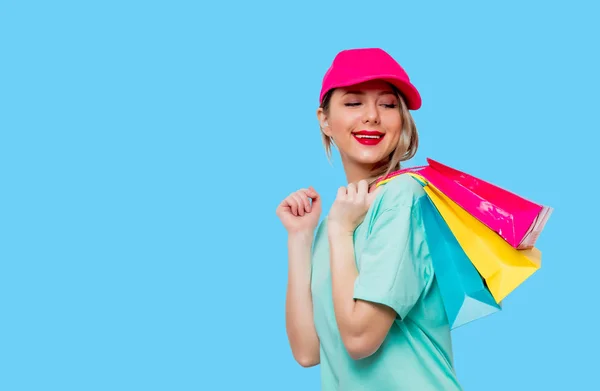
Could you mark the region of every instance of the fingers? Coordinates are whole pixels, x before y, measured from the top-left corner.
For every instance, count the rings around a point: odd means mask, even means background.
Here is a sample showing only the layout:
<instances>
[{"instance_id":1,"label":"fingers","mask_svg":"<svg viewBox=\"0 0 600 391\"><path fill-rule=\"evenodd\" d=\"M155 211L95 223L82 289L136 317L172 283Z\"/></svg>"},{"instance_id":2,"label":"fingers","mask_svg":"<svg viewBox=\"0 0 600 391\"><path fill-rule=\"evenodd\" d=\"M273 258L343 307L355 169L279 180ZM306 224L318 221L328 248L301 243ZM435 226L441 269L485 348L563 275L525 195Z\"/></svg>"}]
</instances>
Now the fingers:
<instances>
[{"instance_id":1,"label":"fingers","mask_svg":"<svg viewBox=\"0 0 600 391\"><path fill-rule=\"evenodd\" d=\"M319 202L319 194L311 187L307 189L301 189L292 193L285 198L279 206L284 209L288 209L295 216L303 216L307 213L311 212L314 206L314 205L311 205L311 199L313 200L313 204L316 202Z\"/></svg>"},{"instance_id":2,"label":"fingers","mask_svg":"<svg viewBox=\"0 0 600 391\"><path fill-rule=\"evenodd\" d=\"M296 192L289 196L294 200L294 201L296 205L296 215L301 216L303 216L305 212L305 205L301 195L300 194Z\"/></svg>"},{"instance_id":3,"label":"fingers","mask_svg":"<svg viewBox=\"0 0 600 391\"><path fill-rule=\"evenodd\" d=\"M303 216L307 213L310 213L316 206L318 211L320 211L320 196L311 185L307 188L298 190L284 199L280 205L281 210L287 210L295 216ZM370 205L380 190L380 188L373 187L369 189L368 184L366 180L361 180L357 183L351 183L346 186L339 187L337 193L337 200L360 204L365 204Z\"/></svg>"},{"instance_id":4,"label":"fingers","mask_svg":"<svg viewBox=\"0 0 600 391\"><path fill-rule=\"evenodd\" d=\"M315 199L319 198L319 194L316 191L311 185L306 192L308 196L314 200Z\"/></svg>"},{"instance_id":5,"label":"fingers","mask_svg":"<svg viewBox=\"0 0 600 391\"><path fill-rule=\"evenodd\" d=\"M320 204L320 196L312 186L310 186L307 192L307 195L312 199L312 203L313 207L315 204Z\"/></svg>"},{"instance_id":6,"label":"fingers","mask_svg":"<svg viewBox=\"0 0 600 391\"><path fill-rule=\"evenodd\" d=\"M298 214L298 204L296 200L294 199L293 194L293 193L286 197L286 198L283 203L288 206L291 212L294 216L297 216Z\"/></svg>"},{"instance_id":7,"label":"fingers","mask_svg":"<svg viewBox=\"0 0 600 391\"><path fill-rule=\"evenodd\" d=\"M365 201L368 193L369 193L368 184L366 180L362 180L357 184L351 183L346 187L339 187L337 195L338 199L345 199L352 202L358 202L360 203Z\"/></svg>"},{"instance_id":8,"label":"fingers","mask_svg":"<svg viewBox=\"0 0 600 391\"><path fill-rule=\"evenodd\" d=\"M365 201L368 191L368 184L366 180L362 180L358 182L357 191L357 199L361 201Z\"/></svg>"},{"instance_id":9,"label":"fingers","mask_svg":"<svg viewBox=\"0 0 600 391\"><path fill-rule=\"evenodd\" d=\"M303 205L305 212L310 213L311 209L311 205L310 198L307 194L307 190L302 190L297 192L296 194L300 197L301 203L301 205Z\"/></svg>"},{"instance_id":10,"label":"fingers","mask_svg":"<svg viewBox=\"0 0 600 391\"><path fill-rule=\"evenodd\" d=\"M357 197L357 187L354 183L350 183L347 187L347 199L350 201L354 201Z\"/></svg>"}]
</instances>

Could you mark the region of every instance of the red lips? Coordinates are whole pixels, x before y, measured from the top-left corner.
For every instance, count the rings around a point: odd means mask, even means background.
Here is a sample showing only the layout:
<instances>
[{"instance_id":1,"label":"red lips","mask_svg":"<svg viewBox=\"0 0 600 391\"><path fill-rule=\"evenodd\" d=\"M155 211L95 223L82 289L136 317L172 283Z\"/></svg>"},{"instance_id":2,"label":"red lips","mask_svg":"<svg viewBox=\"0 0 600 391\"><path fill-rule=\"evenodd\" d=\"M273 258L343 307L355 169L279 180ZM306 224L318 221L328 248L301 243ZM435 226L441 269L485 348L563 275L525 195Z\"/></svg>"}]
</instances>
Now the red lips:
<instances>
[{"instance_id":1,"label":"red lips","mask_svg":"<svg viewBox=\"0 0 600 391\"><path fill-rule=\"evenodd\" d=\"M360 143L364 145L376 145L381 142L385 134L378 131L361 130L361 131L353 133L354 138Z\"/></svg>"},{"instance_id":2,"label":"red lips","mask_svg":"<svg viewBox=\"0 0 600 391\"><path fill-rule=\"evenodd\" d=\"M383 136L383 133L376 131L362 130L358 132L353 133L355 134L360 135L379 136Z\"/></svg>"}]
</instances>

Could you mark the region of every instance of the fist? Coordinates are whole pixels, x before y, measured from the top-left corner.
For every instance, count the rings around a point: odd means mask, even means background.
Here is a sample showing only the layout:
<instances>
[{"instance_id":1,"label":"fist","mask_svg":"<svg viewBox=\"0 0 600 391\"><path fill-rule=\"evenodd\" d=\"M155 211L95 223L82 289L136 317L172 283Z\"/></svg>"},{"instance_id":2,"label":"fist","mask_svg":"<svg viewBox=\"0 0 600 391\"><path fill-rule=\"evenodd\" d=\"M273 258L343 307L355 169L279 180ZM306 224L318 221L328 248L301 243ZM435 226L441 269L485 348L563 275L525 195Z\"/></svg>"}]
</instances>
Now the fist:
<instances>
[{"instance_id":1,"label":"fist","mask_svg":"<svg viewBox=\"0 0 600 391\"><path fill-rule=\"evenodd\" d=\"M307 189L301 189L292 193L283 200L276 209L277 214L288 233L299 233L304 232L309 233L313 233L318 224L321 212L321 200L319 195L311 186Z\"/></svg>"},{"instance_id":2,"label":"fist","mask_svg":"<svg viewBox=\"0 0 600 391\"><path fill-rule=\"evenodd\" d=\"M367 181L361 180L357 184L351 183L346 187L340 187L328 217L328 229L329 233L338 234L352 234L357 226L361 224L370 206L381 188L377 188L373 191L369 191Z\"/></svg>"}]
</instances>

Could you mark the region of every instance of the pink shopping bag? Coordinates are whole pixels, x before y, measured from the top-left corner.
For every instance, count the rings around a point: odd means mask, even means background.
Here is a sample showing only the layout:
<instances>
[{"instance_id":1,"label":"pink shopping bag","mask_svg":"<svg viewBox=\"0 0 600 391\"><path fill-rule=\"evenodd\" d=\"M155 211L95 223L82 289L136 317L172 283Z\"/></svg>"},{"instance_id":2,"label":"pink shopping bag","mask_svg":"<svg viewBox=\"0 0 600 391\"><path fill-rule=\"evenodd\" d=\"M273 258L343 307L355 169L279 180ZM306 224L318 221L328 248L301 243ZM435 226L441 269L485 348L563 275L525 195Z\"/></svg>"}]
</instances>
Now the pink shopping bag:
<instances>
[{"instance_id":1,"label":"pink shopping bag","mask_svg":"<svg viewBox=\"0 0 600 391\"><path fill-rule=\"evenodd\" d=\"M532 202L520 196L473 176L427 158L428 166L422 166L403 169L387 176L384 180L404 172L417 172L458 205L499 235L514 248L521 249L532 249L552 212L552 208Z\"/></svg>"}]
</instances>

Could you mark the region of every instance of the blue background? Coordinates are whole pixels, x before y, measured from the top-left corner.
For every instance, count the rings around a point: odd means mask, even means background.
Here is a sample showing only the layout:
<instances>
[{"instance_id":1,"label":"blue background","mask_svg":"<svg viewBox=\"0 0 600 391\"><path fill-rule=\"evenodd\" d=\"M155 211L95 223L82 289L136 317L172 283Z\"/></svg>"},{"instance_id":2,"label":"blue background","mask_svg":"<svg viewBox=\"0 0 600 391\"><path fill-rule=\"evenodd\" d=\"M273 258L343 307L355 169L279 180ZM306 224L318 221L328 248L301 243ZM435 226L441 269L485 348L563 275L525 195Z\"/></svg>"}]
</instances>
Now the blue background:
<instances>
[{"instance_id":1,"label":"blue background","mask_svg":"<svg viewBox=\"0 0 600 391\"><path fill-rule=\"evenodd\" d=\"M332 167L325 158L315 114L322 75L338 50L355 47L383 47L403 65L423 95L423 108L413 113L422 139L419 153L406 165L421 165L428 156L556 209L537 244L544 254L543 268L504 301L504 311L454 331L455 367L465 390L583 389L596 382L598 258L596 251L598 214L594 179L598 154L598 9L592 1L414 2L267 2L131 1L2 1L0 10L0 390L318 390L319 367L304 369L294 362L286 340L284 309L287 266L285 233L274 210L289 192L312 184L323 197L325 215L345 177L335 150Z\"/></svg>"}]
</instances>

